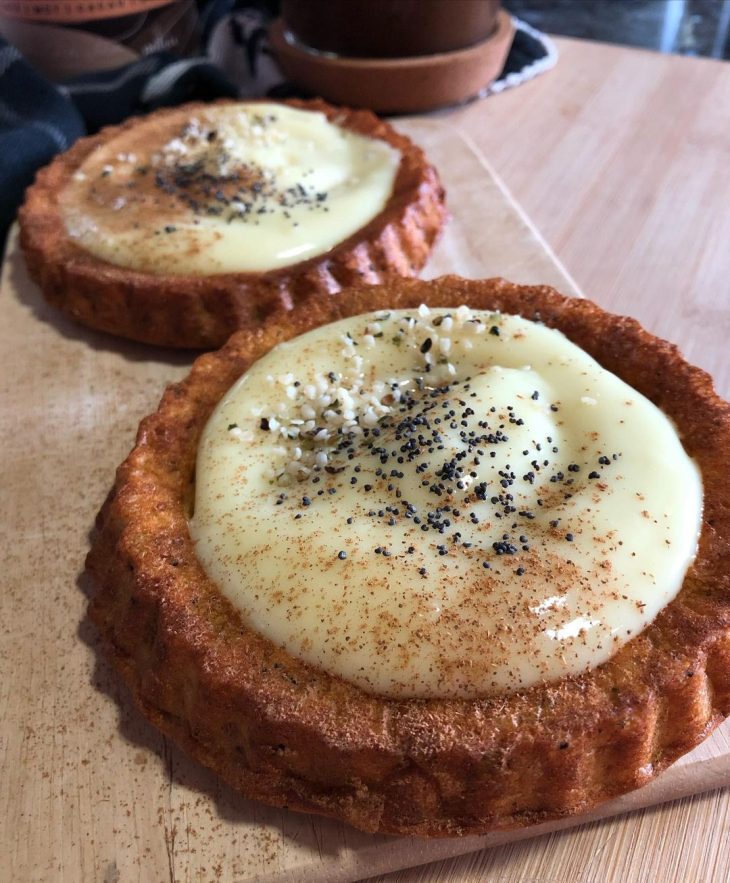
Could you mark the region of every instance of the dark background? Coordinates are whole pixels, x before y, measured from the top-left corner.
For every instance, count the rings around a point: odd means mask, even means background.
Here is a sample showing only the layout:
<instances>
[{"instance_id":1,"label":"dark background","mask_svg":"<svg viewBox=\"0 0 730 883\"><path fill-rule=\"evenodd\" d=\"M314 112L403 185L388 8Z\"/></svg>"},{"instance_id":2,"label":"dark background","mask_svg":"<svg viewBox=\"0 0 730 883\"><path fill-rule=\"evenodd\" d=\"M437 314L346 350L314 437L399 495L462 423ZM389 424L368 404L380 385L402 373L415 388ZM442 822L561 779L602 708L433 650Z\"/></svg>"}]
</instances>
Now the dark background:
<instances>
[{"instance_id":1,"label":"dark background","mask_svg":"<svg viewBox=\"0 0 730 883\"><path fill-rule=\"evenodd\" d=\"M730 59L730 0L503 0L503 4L511 12L537 29L555 34L604 41L673 53Z\"/></svg>"}]
</instances>

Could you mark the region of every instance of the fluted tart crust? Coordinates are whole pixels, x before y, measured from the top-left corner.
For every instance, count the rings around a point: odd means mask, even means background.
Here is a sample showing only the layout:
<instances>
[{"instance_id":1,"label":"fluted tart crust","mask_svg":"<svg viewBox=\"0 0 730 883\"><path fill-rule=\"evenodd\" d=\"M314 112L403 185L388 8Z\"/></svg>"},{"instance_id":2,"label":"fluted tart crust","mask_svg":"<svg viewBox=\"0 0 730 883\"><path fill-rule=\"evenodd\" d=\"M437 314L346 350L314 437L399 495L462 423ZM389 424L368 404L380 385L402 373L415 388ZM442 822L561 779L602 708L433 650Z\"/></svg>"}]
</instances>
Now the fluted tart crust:
<instances>
[{"instance_id":1,"label":"fluted tart crust","mask_svg":"<svg viewBox=\"0 0 730 883\"><path fill-rule=\"evenodd\" d=\"M236 329L257 327L266 317L303 308L313 299L328 299L354 284L379 284L394 276L414 276L423 267L446 219L445 194L437 173L420 148L370 112L335 107L320 100L290 100L278 105L320 113L343 129L383 142L401 152L391 194L384 208L365 225L322 254L276 269L257 272L217 272L205 275L178 272L161 275L120 266L95 256L69 235L60 204L62 194L87 158L101 147L151 120L164 128L165 121L183 115L193 118L208 108L236 104L225 100L209 105L191 104L131 119L81 140L39 172L19 213L20 239L31 276L39 285L47 301L86 326L138 341L179 348L212 348L221 346Z\"/></svg>"},{"instance_id":2,"label":"fluted tart crust","mask_svg":"<svg viewBox=\"0 0 730 883\"><path fill-rule=\"evenodd\" d=\"M680 756L701 742L730 711L730 406L715 394L709 375L685 362L676 347L645 332L635 320L607 313L589 301L566 298L546 286L517 286L499 279L472 281L446 277L432 282L400 280L380 288L351 290L346 297L316 302L308 313L290 314L286 323L268 323L259 331L241 330L219 351L199 357L187 379L166 389L158 411L142 422L133 451L118 470L115 484L100 514L86 567L96 587L89 613L104 637L112 658L143 713L191 755L251 799L339 818L363 830L426 836L462 835L533 824L584 812L600 803L646 784ZM251 629L209 579L197 559L187 526L199 437L213 409L240 374L276 344L327 321L372 310L413 308L423 303L433 307L467 306L522 315L558 329L606 368L646 396L672 419L687 453L699 464L705 490L699 550L678 594L643 632L629 641L606 663L588 672L514 692L475 699L390 699L372 695L294 658Z\"/></svg>"}]
</instances>

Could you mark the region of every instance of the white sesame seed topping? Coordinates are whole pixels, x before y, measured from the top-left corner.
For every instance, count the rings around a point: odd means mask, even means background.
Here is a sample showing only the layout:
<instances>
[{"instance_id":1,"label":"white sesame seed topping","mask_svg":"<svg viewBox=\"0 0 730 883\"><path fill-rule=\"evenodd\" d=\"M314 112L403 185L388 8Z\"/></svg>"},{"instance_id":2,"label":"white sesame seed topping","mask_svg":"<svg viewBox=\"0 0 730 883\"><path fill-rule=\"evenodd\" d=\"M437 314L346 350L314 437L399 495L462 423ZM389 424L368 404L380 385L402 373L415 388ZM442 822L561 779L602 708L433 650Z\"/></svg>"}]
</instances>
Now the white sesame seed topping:
<instances>
[{"instance_id":1,"label":"white sesame seed topping","mask_svg":"<svg viewBox=\"0 0 730 883\"><path fill-rule=\"evenodd\" d=\"M291 371L268 379L283 388L286 397L271 407L277 417L269 417L267 426L290 444L287 462L320 469L331 461L332 453L346 436L362 435L378 426L380 420L402 405L412 390L414 378L391 377L386 380L371 377L374 356L357 354L382 347L397 346L414 355L416 362L435 385L457 377L457 366L448 358L457 342L463 350L473 349L472 337L488 326L474 319L470 308L460 307L451 314L435 313L424 306L414 315L385 313L340 337L347 344L341 353L347 367L341 371L322 370L310 376L297 378ZM301 473L280 467L280 475L301 480ZM458 329L458 337L453 335L453 329Z\"/></svg>"}]
</instances>

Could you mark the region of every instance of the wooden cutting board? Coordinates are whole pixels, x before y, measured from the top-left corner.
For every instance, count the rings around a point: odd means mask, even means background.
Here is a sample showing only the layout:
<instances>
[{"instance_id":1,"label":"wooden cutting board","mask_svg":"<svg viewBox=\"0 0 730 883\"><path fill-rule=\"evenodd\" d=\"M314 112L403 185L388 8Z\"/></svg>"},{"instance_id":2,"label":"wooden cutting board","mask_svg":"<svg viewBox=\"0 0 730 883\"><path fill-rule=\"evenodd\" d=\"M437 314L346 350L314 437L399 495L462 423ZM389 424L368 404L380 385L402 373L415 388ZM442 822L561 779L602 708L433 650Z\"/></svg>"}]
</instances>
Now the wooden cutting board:
<instances>
[{"instance_id":1,"label":"wooden cutting board","mask_svg":"<svg viewBox=\"0 0 730 883\"><path fill-rule=\"evenodd\" d=\"M362 834L336 822L266 807L243 799L180 753L139 715L98 649L95 631L86 619L86 585L80 577L94 516L111 484L115 467L130 449L139 419L155 407L165 384L186 374L191 356L120 341L82 329L47 306L28 277L14 238L10 238L0 286L0 350L4 356L0 388L0 429L2 520L0 619L0 881L210 881L284 883L349 881L564 827L574 821L498 835L432 842ZM453 219L427 269L427 276L456 271L468 276L503 275L519 282L546 282L575 295L578 289L481 156L445 124L411 119L400 126L424 146L443 175ZM661 802L730 782L730 727L726 726L653 785L603 807L581 821Z\"/></svg>"}]
</instances>

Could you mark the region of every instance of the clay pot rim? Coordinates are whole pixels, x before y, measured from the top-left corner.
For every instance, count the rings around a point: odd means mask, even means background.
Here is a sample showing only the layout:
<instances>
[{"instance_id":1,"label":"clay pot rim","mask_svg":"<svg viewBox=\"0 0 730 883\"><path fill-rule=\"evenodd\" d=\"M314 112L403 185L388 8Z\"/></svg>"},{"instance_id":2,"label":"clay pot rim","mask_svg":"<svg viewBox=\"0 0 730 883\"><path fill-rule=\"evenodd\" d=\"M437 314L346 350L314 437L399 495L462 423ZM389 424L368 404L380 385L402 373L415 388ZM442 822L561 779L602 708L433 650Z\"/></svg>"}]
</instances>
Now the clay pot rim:
<instances>
[{"instance_id":1,"label":"clay pot rim","mask_svg":"<svg viewBox=\"0 0 730 883\"><path fill-rule=\"evenodd\" d=\"M449 64L483 54L486 45L507 38L513 29L513 20L511 15L502 8L497 12L495 28L489 36L465 47L445 52L397 57L344 56L327 50L319 50L311 47L299 40L288 28L283 18L276 19L270 26L270 38L277 49L282 45L290 52L309 57L313 63L338 69L346 68L368 70L383 70L412 69L422 67L428 68L442 64Z\"/></svg>"}]
</instances>

